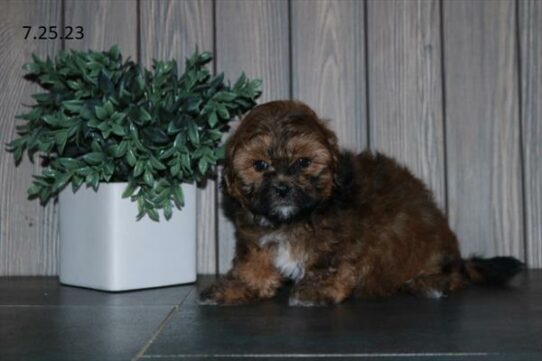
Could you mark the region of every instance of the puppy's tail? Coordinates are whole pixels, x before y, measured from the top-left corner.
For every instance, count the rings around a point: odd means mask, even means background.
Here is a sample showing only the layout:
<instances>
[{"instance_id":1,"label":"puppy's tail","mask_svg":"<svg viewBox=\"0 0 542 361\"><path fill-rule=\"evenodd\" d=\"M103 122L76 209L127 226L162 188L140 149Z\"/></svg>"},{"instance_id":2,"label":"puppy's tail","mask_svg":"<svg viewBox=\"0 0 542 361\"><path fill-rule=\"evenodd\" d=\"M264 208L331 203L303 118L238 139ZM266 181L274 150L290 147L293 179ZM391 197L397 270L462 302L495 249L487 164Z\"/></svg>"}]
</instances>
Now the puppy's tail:
<instances>
[{"instance_id":1,"label":"puppy's tail","mask_svg":"<svg viewBox=\"0 0 542 361\"><path fill-rule=\"evenodd\" d=\"M524 263L513 257L498 257L488 258L472 257L463 261L464 272L471 283L475 284L495 286L501 286L506 284L507 282L524 269Z\"/></svg>"}]
</instances>

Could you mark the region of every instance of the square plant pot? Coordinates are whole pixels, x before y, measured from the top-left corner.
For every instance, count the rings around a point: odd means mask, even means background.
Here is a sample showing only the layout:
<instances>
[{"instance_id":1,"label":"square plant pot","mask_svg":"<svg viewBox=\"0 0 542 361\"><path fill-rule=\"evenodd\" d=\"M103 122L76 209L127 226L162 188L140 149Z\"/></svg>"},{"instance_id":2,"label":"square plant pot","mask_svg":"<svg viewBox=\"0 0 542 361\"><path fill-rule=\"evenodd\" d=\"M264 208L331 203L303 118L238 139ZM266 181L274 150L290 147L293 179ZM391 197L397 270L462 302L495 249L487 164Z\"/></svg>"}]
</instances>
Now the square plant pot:
<instances>
[{"instance_id":1,"label":"square plant pot","mask_svg":"<svg viewBox=\"0 0 542 361\"><path fill-rule=\"evenodd\" d=\"M146 216L137 222L137 203L121 197L127 183L101 183L97 192L84 186L74 194L70 187L61 192L59 197L60 215L60 282L64 284L108 291L123 291L195 282L196 278L196 186L183 183L185 206L181 211L175 208L169 221L160 213L160 222L154 222Z\"/></svg>"}]
</instances>

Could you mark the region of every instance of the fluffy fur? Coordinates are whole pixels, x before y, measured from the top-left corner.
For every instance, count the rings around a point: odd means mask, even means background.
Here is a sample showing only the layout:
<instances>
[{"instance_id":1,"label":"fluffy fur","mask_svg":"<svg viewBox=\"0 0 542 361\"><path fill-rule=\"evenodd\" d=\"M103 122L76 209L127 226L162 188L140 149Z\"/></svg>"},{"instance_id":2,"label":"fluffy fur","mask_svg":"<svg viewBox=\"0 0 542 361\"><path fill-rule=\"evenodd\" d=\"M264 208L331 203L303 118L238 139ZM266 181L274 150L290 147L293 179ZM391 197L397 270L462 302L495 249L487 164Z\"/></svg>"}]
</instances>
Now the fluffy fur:
<instances>
[{"instance_id":1,"label":"fluffy fur","mask_svg":"<svg viewBox=\"0 0 542 361\"><path fill-rule=\"evenodd\" d=\"M356 155L339 151L336 137L309 107L299 102L289 101L275 101L258 106L247 115L228 143L224 177L224 190L236 228L237 244L232 269L218 283L201 292L201 302L208 304L239 304L273 296L286 279L294 281L289 304L306 306L339 303L354 294L370 297L390 295L400 291L437 298L472 283L502 284L521 270L522 263L511 257L461 259L457 238L449 227L446 218L436 205L430 190L407 169L385 155L366 152Z\"/></svg>"}]
</instances>

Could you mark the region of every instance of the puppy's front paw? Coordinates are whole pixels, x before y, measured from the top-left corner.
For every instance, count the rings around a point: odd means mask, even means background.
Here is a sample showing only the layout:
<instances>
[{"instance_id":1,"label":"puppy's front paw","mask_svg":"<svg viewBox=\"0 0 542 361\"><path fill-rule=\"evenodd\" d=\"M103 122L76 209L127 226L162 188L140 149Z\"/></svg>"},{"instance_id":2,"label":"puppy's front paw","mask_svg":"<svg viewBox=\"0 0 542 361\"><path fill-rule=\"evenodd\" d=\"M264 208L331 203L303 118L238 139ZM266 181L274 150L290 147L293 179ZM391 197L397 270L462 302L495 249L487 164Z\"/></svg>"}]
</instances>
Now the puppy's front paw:
<instances>
[{"instance_id":1,"label":"puppy's front paw","mask_svg":"<svg viewBox=\"0 0 542 361\"><path fill-rule=\"evenodd\" d=\"M215 284L208 287L201 292L200 293L198 301L199 306L200 305L217 305L221 304L220 300L223 299L218 289L218 284Z\"/></svg>"},{"instance_id":2,"label":"puppy's front paw","mask_svg":"<svg viewBox=\"0 0 542 361\"><path fill-rule=\"evenodd\" d=\"M341 302L340 301L327 292L321 290L308 288L307 286L295 289L294 289L289 299L289 305L292 306L313 307L316 306L326 306L334 304Z\"/></svg>"},{"instance_id":3,"label":"puppy's front paw","mask_svg":"<svg viewBox=\"0 0 542 361\"><path fill-rule=\"evenodd\" d=\"M296 296L291 296L289 299L289 306L305 307L324 306L326 305L324 304L316 303L313 301L300 299L295 297Z\"/></svg>"},{"instance_id":4,"label":"puppy's front paw","mask_svg":"<svg viewBox=\"0 0 542 361\"><path fill-rule=\"evenodd\" d=\"M210 286L201 292L198 303L201 305L237 305L247 303L254 298L253 292L250 291L246 286L239 282L226 280Z\"/></svg>"},{"instance_id":5,"label":"puppy's front paw","mask_svg":"<svg viewBox=\"0 0 542 361\"><path fill-rule=\"evenodd\" d=\"M223 298L222 293L220 290L219 284L214 284L210 286L201 291L199 296L198 303L201 305L218 305L222 302L220 302Z\"/></svg>"}]
</instances>

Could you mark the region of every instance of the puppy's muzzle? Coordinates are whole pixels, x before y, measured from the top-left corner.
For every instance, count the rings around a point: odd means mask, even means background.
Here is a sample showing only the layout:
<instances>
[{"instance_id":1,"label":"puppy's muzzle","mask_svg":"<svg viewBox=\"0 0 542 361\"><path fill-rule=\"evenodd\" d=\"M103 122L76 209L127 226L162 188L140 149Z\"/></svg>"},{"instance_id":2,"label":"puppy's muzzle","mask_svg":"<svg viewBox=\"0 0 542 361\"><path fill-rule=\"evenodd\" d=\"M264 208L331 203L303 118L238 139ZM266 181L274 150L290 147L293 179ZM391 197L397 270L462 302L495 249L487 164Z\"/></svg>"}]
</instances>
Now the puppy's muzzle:
<instances>
[{"instance_id":1,"label":"puppy's muzzle","mask_svg":"<svg viewBox=\"0 0 542 361\"><path fill-rule=\"evenodd\" d=\"M275 194L282 198L286 197L291 192L292 188L291 186L283 182L278 182L280 183L273 184L271 188Z\"/></svg>"}]
</instances>

